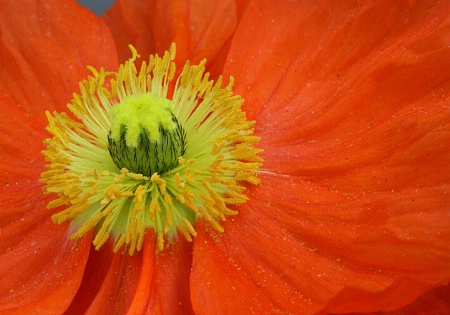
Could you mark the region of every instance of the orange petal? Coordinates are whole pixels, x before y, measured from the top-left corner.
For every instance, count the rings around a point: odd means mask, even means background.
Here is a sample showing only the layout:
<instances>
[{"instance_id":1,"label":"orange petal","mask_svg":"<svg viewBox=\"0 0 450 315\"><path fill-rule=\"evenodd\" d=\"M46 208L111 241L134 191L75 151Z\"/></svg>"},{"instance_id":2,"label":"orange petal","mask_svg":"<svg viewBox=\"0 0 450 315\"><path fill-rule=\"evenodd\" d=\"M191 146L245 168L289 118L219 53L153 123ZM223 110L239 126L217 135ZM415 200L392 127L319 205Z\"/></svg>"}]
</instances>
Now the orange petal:
<instances>
[{"instance_id":1,"label":"orange petal","mask_svg":"<svg viewBox=\"0 0 450 315\"><path fill-rule=\"evenodd\" d=\"M72 241L68 239L67 225L56 225L50 220L48 212L45 208L46 202L42 196L40 187L21 191L22 199L16 199L5 196L8 192L0 192L0 206L2 213L0 232L0 277L2 281L0 288L0 312L5 312L9 314L29 314L40 311L48 313L60 313L67 308L79 286L84 270L90 246L90 238L86 237L77 241Z\"/></svg>"},{"instance_id":2,"label":"orange petal","mask_svg":"<svg viewBox=\"0 0 450 315\"><path fill-rule=\"evenodd\" d=\"M405 3L391 1L387 3L374 2L350 3L323 2L319 4L312 2L270 3L262 1L252 3L237 31L226 67L226 72L236 77L236 91L246 99L245 105L250 116L256 117L258 132L262 139L260 145L267 150L263 154L265 161L264 168L283 174L297 174L339 189L377 190L395 189L413 183L420 186L448 182L450 159L450 110L447 104L450 97L450 33L448 29L450 18L447 2L424 1Z\"/></svg>"},{"instance_id":3,"label":"orange petal","mask_svg":"<svg viewBox=\"0 0 450 315\"><path fill-rule=\"evenodd\" d=\"M129 256L128 253L123 253L113 254L113 245L111 241L107 246L106 244L98 251L92 248L82 283L74 300L66 314L126 314L134 299L138 298L139 294L136 289L141 281L151 282L152 265L152 261L147 259L143 259L143 254L150 252L154 255L153 243L146 241L142 252L137 253L133 256ZM150 278L143 277L150 274Z\"/></svg>"},{"instance_id":4,"label":"orange petal","mask_svg":"<svg viewBox=\"0 0 450 315\"><path fill-rule=\"evenodd\" d=\"M0 189L11 186L16 187L13 192L18 192L25 187L19 187L21 182L25 182L29 183L35 181L30 185L36 185L41 172L44 170L44 159L40 152L44 149L42 140L45 136L44 129L40 130L36 129L33 125L35 122L33 117L25 115L22 109L16 106L12 100L0 95L0 117L1 122L0 127Z\"/></svg>"},{"instance_id":5,"label":"orange petal","mask_svg":"<svg viewBox=\"0 0 450 315\"><path fill-rule=\"evenodd\" d=\"M0 27L2 35L0 42L0 94L9 95L24 114L34 119L34 125L43 128L46 124L44 110L63 110L72 97L72 93L78 91L78 82L88 75L87 64L96 67L104 66L108 69L115 69L117 65L117 57L109 30L100 19L96 17L88 10L80 6L74 1L56 1L32 0L17 2L1 0L0 5ZM7 117L1 116L2 120Z\"/></svg>"},{"instance_id":6,"label":"orange petal","mask_svg":"<svg viewBox=\"0 0 450 315\"><path fill-rule=\"evenodd\" d=\"M4 99L0 108L3 112L8 110L12 115L0 116L5 119L2 123L3 131L0 137L1 156L0 161L1 182L0 187L0 243L0 276L2 280L2 285L0 289L0 310L4 310L9 314L27 314L41 309L51 313L59 313L69 305L80 284L90 247L90 238L86 237L76 242L68 240L67 225L56 225L50 219L52 211L45 208L52 197L42 195L42 186L38 181L39 175L42 170L44 162L35 139L31 138L25 139L22 143L13 135L23 138L29 136L40 135L30 124L20 125L14 125L17 116L14 115L16 107Z\"/></svg>"},{"instance_id":7,"label":"orange petal","mask_svg":"<svg viewBox=\"0 0 450 315\"><path fill-rule=\"evenodd\" d=\"M153 314L157 315L162 314L194 314L191 304L189 282L192 260L192 244L188 242L180 235L174 239L172 244L162 252L158 253L156 257L154 280L151 287L152 292L150 300L145 314Z\"/></svg>"},{"instance_id":8,"label":"orange petal","mask_svg":"<svg viewBox=\"0 0 450 315\"><path fill-rule=\"evenodd\" d=\"M264 160L262 174L293 174L291 188L280 184L279 192L273 191L272 198L287 198L285 191L310 188L312 193L320 192L320 196L309 195L298 190L290 203L312 203L303 210L290 211L286 204L278 204L267 198L274 211L289 211L291 220L307 219L313 221L291 229L303 231L299 240L312 241L320 251L343 262L347 267L327 265L317 257L308 261L304 253L301 258L307 268L319 268L320 277L329 283L318 287L317 308L323 302L323 310L336 312L389 310L403 306L427 290L448 283L450 226L448 219L450 159L450 112L447 104L450 97L450 43L448 3L432 1L415 3L337 2L289 2L273 3L263 1L252 3L236 33L225 72L236 76L236 91L245 98L249 116L257 120ZM279 214L272 220L278 222L283 216ZM355 268L355 276L345 268ZM270 180L270 186L277 186L277 181ZM282 299L272 294L272 300ZM248 235L243 229L239 235ZM294 283L291 287L303 289Z\"/></svg>"},{"instance_id":9,"label":"orange petal","mask_svg":"<svg viewBox=\"0 0 450 315\"><path fill-rule=\"evenodd\" d=\"M98 251L92 249L81 286L69 309L65 314L97 314L101 313L116 314L193 314L190 302L189 279L191 264L191 244L182 239L178 239L162 252L155 256L155 241L152 233L147 233L143 250L131 257L126 252L116 254L112 252L113 243L103 247Z\"/></svg>"},{"instance_id":10,"label":"orange petal","mask_svg":"<svg viewBox=\"0 0 450 315\"><path fill-rule=\"evenodd\" d=\"M109 67L117 64L114 47L108 30L100 20L74 2L25 1L19 4L9 1L0 1L0 106L1 129L0 134L0 173L2 179L0 183L0 275L2 282L0 293L0 309L9 313L26 314L35 312L62 313L70 303L81 282L90 247L90 236L75 242L68 240L67 225L56 225L49 219L52 212L45 208L50 198L43 197L42 188L38 181L44 162L41 154L46 122L44 110L62 109L77 89L78 81L87 74L86 64Z\"/></svg>"},{"instance_id":11,"label":"orange petal","mask_svg":"<svg viewBox=\"0 0 450 315\"><path fill-rule=\"evenodd\" d=\"M190 300L189 279L191 267L192 255L192 245L183 239L177 237L173 241L164 251L159 253L155 256L155 239L153 233L147 232L143 253L142 271L135 292L134 297L127 314L193 314Z\"/></svg>"},{"instance_id":12,"label":"orange petal","mask_svg":"<svg viewBox=\"0 0 450 315\"><path fill-rule=\"evenodd\" d=\"M389 312L382 312L358 314L354 313L350 315L443 315L450 314L450 286L446 286L437 288L427 293L411 304L405 307L395 311Z\"/></svg>"},{"instance_id":13,"label":"orange petal","mask_svg":"<svg viewBox=\"0 0 450 315\"><path fill-rule=\"evenodd\" d=\"M156 51L155 42L153 34L153 20L152 16L154 11L153 7L149 1L140 0L134 1L124 0L114 1L113 6L105 12L102 18L109 27L114 39L120 62L124 62L132 56L128 45L132 44L136 48L140 55L146 57ZM163 47L160 53L169 48L171 46Z\"/></svg>"},{"instance_id":14,"label":"orange petal","mask_svg":"<svg viewBox=\"0 0 450 315\"><path fill-rule=\"evenodd\" d=\"M368 123L374 119L379 121L398 110L398 106L406 101L406 105L437 88L441 83L448 80L449 64L448 3L435 1L409 1L410 5L405 2L393 1L388 3L351 1L343 3L331 1L313 2L280 1L253 1L236 32L224 72L236 77L236 91L244 96L251 117L257 116L262 130L266 130L272 141L278 140L285 144L297 141L313 140L310 135L336 128L356 131L370 127ZM331 138L331 133L322 136Z\"/></svg>"},{"instance_id":15,"label":"orange petal","mask_svg":"<svg viewBox=\"0 0 450 315\"><path fill-rule=\"evenodd\" d=\"M188 59L197 64L201 59L206 58L211 63L234 31L237 21L236 4L232 0L216 1L210 1L198 0L194 1L174 0L168 1L118 0L111 9L105 13L104 19L109 26L115 38L120 60L124 61L130 57L129 44L133 44L141 55L146 58L151 53L162 53L169 48L172 42L177 43L177 60L182 66Z\"/></svg>"},{"instance_id":16,"label":"orange petal","mask_svg":"<svg viewBox=\"0 0 450 315\"><path fill-rule=\"evenodd\" d=\"M367 312L379 310L393 310L409 303L428 290L440 285L444 285L450 280L449 255L450 231L448 224L448 201L445 196L445 190L436 188L410 193L352 197L291 176L261 174L261 185L249 191L250 200L240 208L238 216L224 223L225 232L221 234L212 233L202 224L198 224L198 235L195 240L191 285L194 310L200 314L245 312L268 313L284 312L311 314L318 312ZM408 202L414 195L416 203Z\"/></svg>"}]
</instances>

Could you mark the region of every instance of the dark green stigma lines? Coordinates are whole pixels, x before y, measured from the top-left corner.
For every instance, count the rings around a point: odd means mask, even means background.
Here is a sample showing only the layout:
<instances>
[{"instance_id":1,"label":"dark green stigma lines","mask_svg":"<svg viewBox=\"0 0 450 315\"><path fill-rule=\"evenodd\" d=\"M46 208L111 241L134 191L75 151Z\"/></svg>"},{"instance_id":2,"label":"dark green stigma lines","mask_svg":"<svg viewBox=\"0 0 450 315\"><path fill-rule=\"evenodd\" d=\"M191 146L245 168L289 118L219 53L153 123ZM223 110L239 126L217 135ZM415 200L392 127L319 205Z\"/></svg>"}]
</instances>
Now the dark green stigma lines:
<instances>
[{"instance_id":1,"label":"dark green stigma lines","mask_svg":"<svg viewBox=\"0 0 450 315\"><path fill-rule=\"evenodd\" d=\"M165 129L161 124L159 127L159 138L155 141L151 140L150 135L145 126L142 126L136 147L128 146L126 139L127 128L124 125L120 133L120 138L118 141L112 137L111 132L108 135L108 149L113 160L119 169L125 168L134 173L150 176L155 173L162 174L175 168L179 164L178 159L185 154L186 148L186 133L184 129L172 113L172 120L176 125L175 129L171 130Z\"/></svg>"}]
</instances>

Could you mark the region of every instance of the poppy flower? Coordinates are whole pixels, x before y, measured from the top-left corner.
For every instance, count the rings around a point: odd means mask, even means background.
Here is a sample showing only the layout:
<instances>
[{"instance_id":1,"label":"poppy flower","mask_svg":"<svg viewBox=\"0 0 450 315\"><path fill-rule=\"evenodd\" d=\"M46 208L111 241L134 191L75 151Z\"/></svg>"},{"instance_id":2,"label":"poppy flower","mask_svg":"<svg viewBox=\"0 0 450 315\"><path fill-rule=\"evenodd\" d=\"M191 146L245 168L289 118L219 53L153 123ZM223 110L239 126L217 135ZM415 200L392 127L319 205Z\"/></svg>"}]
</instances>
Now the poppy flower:
<instances>
[{"instance_id":1,"label":"poppy flower","mask_svg":"<svg viewBox=\"0 0 450 315\"><path fill-rule=\"evenodd\" d=\"M392 314L446 314L449 310L450 250L449 192L450 162L450 7L446 2L433 1L345 2L248 1L244 2L222 1L218 4L171 2L119 1L104 18L107 24L73 2L25 1L18 12L16 3L4 0L0 4L0 129L0 167L2 178L0 193L0 312L7 314L43 313L218 314L264 313L305 314L392 312ZM227 83L234 76L233 94L243 97L242 109L248 119L256 121L254 134L260 138L255 153L264 160L252 185L240 182L248 201L229 208L237 213L220 222L223 232L216 231L203 213L193 224L196 235L190 243L178 231L157 254L156 230L150 226L131 256L125 244L115 254L113 237L96 249L92 244L102 225L73 240L69 238L75 231L69 220L57 225L51 218L68 207L47 208L58 196L44 193L40 178L46 170L42 151L49 150L46 110L55 118L67 111L66 104L80 99L71 94L89 96L90 87L98 87L106 74L119 78L120 68L132 55L126 45L132 43L141 56L157 53L161 56L175 42L177 77L187 59L194 65L207 58L206 67L216 81L221 73ZM170 87L167 96L177 95ZM103 86L109 92L115 85Z\"/></svg>"}]
</instances>

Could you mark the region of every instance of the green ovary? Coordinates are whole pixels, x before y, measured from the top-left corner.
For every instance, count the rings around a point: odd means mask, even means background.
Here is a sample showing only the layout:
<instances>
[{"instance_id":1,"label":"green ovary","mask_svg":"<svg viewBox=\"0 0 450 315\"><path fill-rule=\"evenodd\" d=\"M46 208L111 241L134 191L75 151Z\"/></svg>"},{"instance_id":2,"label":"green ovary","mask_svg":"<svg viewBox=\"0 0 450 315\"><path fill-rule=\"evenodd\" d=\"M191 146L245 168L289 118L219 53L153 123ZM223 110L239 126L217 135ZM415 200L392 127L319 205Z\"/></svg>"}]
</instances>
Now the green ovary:
<instances>
[{"instance_id":1,"label":"green ovary","mask_svg":"<svg viewBox=\"0 0 450 315\"><path fill-rule=\"evenodd\" d=\"M108 136L108 148L113 161L120 169L125 168L132 172L150 176L154 173L162 174L172 169L178 165L178 159L185 154L186 136L185 131L173 114L171 101L156 96L150 93L146 93L138 96L126 96L120 103L111 109L111 130Z\"/></svg>"}]
</instances>

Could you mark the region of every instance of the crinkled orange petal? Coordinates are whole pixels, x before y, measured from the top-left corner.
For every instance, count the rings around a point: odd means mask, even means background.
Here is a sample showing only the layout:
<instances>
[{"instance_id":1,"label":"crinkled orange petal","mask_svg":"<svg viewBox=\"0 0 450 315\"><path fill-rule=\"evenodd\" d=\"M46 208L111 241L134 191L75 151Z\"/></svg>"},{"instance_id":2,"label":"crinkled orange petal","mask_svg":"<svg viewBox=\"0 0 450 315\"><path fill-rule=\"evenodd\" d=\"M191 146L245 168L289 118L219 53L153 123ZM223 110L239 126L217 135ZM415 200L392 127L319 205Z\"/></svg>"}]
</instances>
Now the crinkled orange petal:
<instances>
[{"instance_id":1,"label":"crinkled orange petal","mask_svg":"<svg viewBox=\"0 0 450 315\"><path fill-rule=\"evenodd\" d=\"M389 160L398 164L398 157L392 157L400 149L407 150L409 146L431 132L435 133L431 157L445 154L446 149L434 144L441 143L445 146L448 141L448 128L444 125L449 121L450 111L446 104L450 96L450 14L448 2L427 1L411 2L392 1L388 3L374 2L290 2L273 3L261 1L251 5L236 34L225 71L236 77L236 92L244 96L249 116L257 118L263 147L275 148L265 152L265 167L281 173L300 174L313 178L339 176L345 171ZM443 165L449 160L439 156ZM416 163L414 158L405 163ZM430 171L424 167L423 173ZM342 179L349 183L349 178Z\"/></svg>"},{"instance_id":2,"label":"crinkled orange petal","mask_svg":"<svg viewBox=\"0 0 450 315\"><path fill-rule=\"evenodd\" d=\"M98 293L105 279L105 276L108 274L114 255L111 242L107 242L98 252L91 245L90 251L85 270L79 289L76 293L70 307L66 310L65 314L69 315L72 314L76 315L85 313ZM113 298L113 293L110 294Z\"/></svg>"},{"instance_id":3,"label":"crinkled orange petal","mask_svg":"<svg viewBox=\"0 0 450 315\"><path fill-rule=\"evenodd\" d=\"M143 251L137 253L133 256L123 253L114 254L112 241L103 247L98 251L92 249L86 269L82 284L67 314L126 314L136 295L136 288L141 280L151 282L151 276L147 279L139 279L144 275L151 275L152 263L142 257L150 252L154 255L153 242L145 242Z\"/></svg>"},{"instance_id":4,"label":"crinkled orange petal","mask_svg":"<svg viewBox=\"0 0 450 315\"><path fill-rule=\"evenodd\" d=\"M45 129L40 130L34 127L35 118L25 114L22 109L15 104L10 98L0 95L0 175L0 188L12 186L14 191L19 191L24 188L20 184L24 182L36 184L36 180L40 175L43 169L44 159L40 152L44 149L42 140L45 136Z\"/></svg>"},{"instance_id":5,"label":"crinkled orange petal","mask_svg":"<svg viewBox=\"0 0 450 315\"><path fill-rule=\"evenodd\" d=\"M146 308L151 295L154 288L155 278L155 274L156 270L158 270L155 264L155 238L153 233L148 232L144 239L144 243L141 274L137 283L135 292L133 300L128 310L128 314L145 314Z\"/></svg>"},{"instance_id":6,"label":"crinkled orange petal","mask_svg":"<svg viewBox=\"0 0 450 315\"><path fill-rule=\"evenodd\" d=\"M148 1L144 0L118 0L111 9L107 11L103 17L109 26L115 38L120 60L124 61L130 57L129 44L133 44L141 55L146 58L150 54L157 53L161 54L170 47L171 42L177 43L177 61L182 66L188 58L193 63L197 63L205 57L211 63L234 31L237 23L236 3L230 0L214 1L194 0L196 1L174 0L169 1L159 0ZM222 63L225 58L221 58Z\"/></svg>"},{"instance_id":7,"label":"crinkled orange petal","mask_svg":"<svg viewBox=\"0 0 450 315\"><path fill-rule=\"evenodd\" d=\"M210 231L206 225L198 224L198 234L194 242L194 256L191 283L194 310L200 314L228 313L232 314L236 312L318 314L326 313L365 312L380 310L388 311L407 305L429 289L447 284L450 278L450 252L448 248L450 233L448 226L448 202L445 188L437 187L424 190L364 196L352 196L317 185L297 177L262 173L260 185L249 190L250 201L239 208L239 215L223 223L225 230L223 234Z\"/></svg>"},{"instance_id":8,"label":"crinkled orange petal","mask_svg":"<svg viewBox=\"0 0 450 315\"><path fill-rule=\"evenodd\" d=\"M371 115L381 116L390 110L395 111L399 101L414 100L448 79L446 72L448 62L448 2L428 1L392 1L388 3L352 1L341 2L329 1L314 2L274 1L255 1L251 3L236 32L225 70L226 76L233 75L236 79L236 92L246 95L246 107L252 118L257 116L268 130L284 123L287 118L290 122L289 127L295 126L294 132L299 133L306 129L320 128L318 120L332 122L331 113L343 120L348 116L360 117L352 122L365 127ZM276 134L287 144L298 138L298 134L284 133L279 129ZM374 102L383 107L376 112ZM334 106L339 100L341 112ZM366 112L365 121L359 115ZM391 109L383 101L392 103ZM425 76L417 78L418 72ZM346 96L345 103L340 100Z\"/></svg>"},{"instance_id":9,"label":"crinkled orange petal","mask_svg":"<svg viewBox=\"0 0 450 315\"><path fill-rule=\"evenodd\" d=\"M264 158L263 173L279 176L293 175L291 188L281 186L278 192L272 192L272 199L287 199L285 191L297 189L293 204L309 203L309 211L298 209L289 211L286 205L267 201L276 212L279 208L289 212L293 221L312 216L313 220L306 226L302 223L294 228L304 233L317 244L318 250L362 271L363 277L349 275L353 281L347 281L345 270L319 263L318 259L310 261L312 268L318 263L320 277L336 283L336 290L328 295L320 292L324 310L340 313L355 311L391 310L409 303L429 289L449 282L450 223L449 219L450 189L450 111L448 104L450 97L450 24L449 3L436 1L348 2L281 2L257 1L250 5L233 41L225 72L236 77L235 91L245 97L248 116L256 119ZM317 190L326 200L332 195L343 198L324 202L314 195ZM297 194L307 187L311 187L311 196ZM316 286L325 291L332 290L332 285ZM266 185L277 186L273 179Z\"/></svg>"},{"instance_id":10,"label":"crinkled orange petal","mask_svg":"<svg viewBox=\"0 0 450 315\"><path fill-rule=\"evenodd\" d=\"M74 242L69 239L67 224L59 225L53 223L50 218L54 210L45 209L51 196L44 197L39 179L40 174L44 169L44 160L40 152L43 148L42 141L47 136L44 128L47 124L44 110L62 110L78 87L78 82L88 74L87 65L111 67L118 65L113 42L106 26L90 12L73 2L23 1L19 2L0 0L0 170L0 276L2 280L0 291L0 310L7 314L60 313L66 309L75 295L80 285L90 248L90 235Z\"/></svg>"},{"instance_id":11,"label":"crinkled orange petal","mask_svg":"<svg viewBox=\"0 0 450 315\"><path fill-rule=\"evenodd\" d=\"M146 59L149 54L155 53L156 49L153 33L153 15L155 11L154 5L150 5L156 1L139 0L135 1L122 0L120 1L115 1L112 7L103 14L103 19L109 27L114 39L120 62L124 62L132 56L128 45L132 44L142 56ZM162 50L167 49L165 46Z\"/></svg>"},{"instance_id":12,"label":"crinkled orange petal","mask_svg":"<svg viewBox=\"0 0 450 315\"><path fill-rule=\"evenodd\" d=\"M114 43L111 37L109 30L100 19L74 1L58 1L30 0L17 3L13 1L0 0L0 29L1 33L0 46L0 94L5 94L12 97L20 111L34 120L34 124L41 129L46 126L45 110L65 110L66 105L70 100L74 92L78 91L78 83L88 75L87 64L97 68L102 66L114 71L118 66Z\"/></svg>"},{"instance_id":13,"label":"crinkled orange petal","mask_svg":"<svg viewBox=\"0 0 450 315\"><path fill-rule=\"evenodd\" d=\"M192 261L192 244L188 242L180 235L174 239L172 244L162 252L158 253L155 260L154 277L154 281L151 286L151 296L145 314L152 314L156 315L163 314L178 314L183 315L194 314L192 309L189 283Z\"/></svg>"},{"instance_id":14,"label":"crinkled orange petal","mask_svg":"<svg viewBox=\"0 0 450 315\"><path fill-rule=\"evenodd\" d=\"M86 237L78 241L70 241L68 237L67 224L57 225L50 220L53 210L46 209L46 205L53 198L43 195L41 183L37 182L45 161L39 151L40 144L36 143L36 139L26 138L43 134L34 130L31 124L18 125L15 108L10 101L3 97L0 101L0 113L7 111L12 115L0 116L6 119L2 122L0 138L0 170L1 174L0 189L0 275L2 282L0 289L0 313L13 314L28 314L38 311L59 313L69 305L80 283L89 251L90 238ZM24 116L24 121L30 119Z\"/></svg>"},{"instance_id":15,"label":"crinkled orange petal","mask_svg":"<svg viewBox=\"0 0 450 315\"><path fill-rule=\"evenodd\" d=\"M437 288L427 293L411 304L401 309L390 312L382 312L370 313L358 314L354 313L348 315L445 315L450 314L450 286L446 286Z\"/></svg>"},{"instance_id":16,"label":"crinkled orange petal","mask_svg":"<svg viewBox=\"0 0 450 315\"><path fill-rule=\"evenodd\" d=\"M192 258L192 246L184 240L179 239L162 252L155 256L155 240L153 234L149 232L145 238L143 250L131 257L125 252L116 254L112 253L112 243L103 247L98 251L92 249L81 286L69 309L65 314L97 314L101 313L116 314L193 314L190 301L189 280Z\"/></svg>"},{"instance_id":17,"label":"crinkled orange petal","mask_svg":"<svg viewBox=\"0 0 450 315\"><path fill-rule=\"evenodd\" d=\"M54 224L49 217L49 211L45 209L49 198L43 198L40 186L21 190L21 195L11 190L1 190L0 195L0 207L2 211L0 219L0 314L29 314L38 312L47 313L60 313L65 310L71 301L80 284L89 250L90 244L90 238L86 237L76 241L70 241L67 236L67 224L61 225Z\"/></svg>"}]
</instances>

